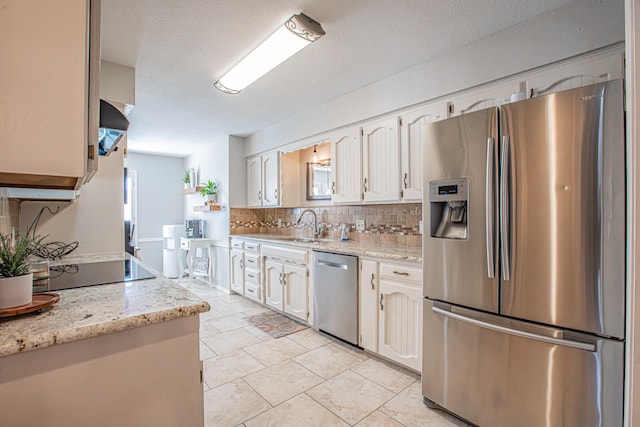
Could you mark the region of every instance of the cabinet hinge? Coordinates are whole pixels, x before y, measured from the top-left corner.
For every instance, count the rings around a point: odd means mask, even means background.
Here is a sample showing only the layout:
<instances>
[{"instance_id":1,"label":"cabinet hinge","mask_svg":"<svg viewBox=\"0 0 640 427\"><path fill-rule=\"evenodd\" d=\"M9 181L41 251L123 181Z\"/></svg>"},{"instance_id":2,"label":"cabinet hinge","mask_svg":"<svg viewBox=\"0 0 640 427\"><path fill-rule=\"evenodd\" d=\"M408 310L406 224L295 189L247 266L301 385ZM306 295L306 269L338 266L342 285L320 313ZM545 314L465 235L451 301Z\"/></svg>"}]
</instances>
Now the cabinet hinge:
<instances>
[{"instance_id":1,"label":"cabinet hinge","mask_svg":"<svg viewBox=\"0 0 640 427\"><path fill-rule=\"evenodd\" d=\"M399 119L399 125L402 126L403 124L403 120L401 116Z\"/></svg>"},{"instance_id":2,"label":"cabinet hinge","mask_svg":"<svg viewBox=\"0 0 640 427\"><path fill-rule=\"evenodd\" d=\"M403 198L404 196L404 192L402 189L400 192L400 197Z\"/></svg>"},{"instance_id":3,"label":"cabinet hinge","mask_svg":"<svg viewBox=\"0 0 640 427\"><path fill-rule=\"evenodd\" d=\"M360 130L361 137L363 137L364 133L362 126Z\"/></svg>"},{"instance_id":4,"label":"cabinet hinge","mask_svg":"<svg viewBox=\"0 0 640 427\"><path fill-rule=\"evenodd\" d=\"M447 105L447 110L448 116L452 116L450 115L454 114L454 103L452 102L448 102Z\"/></svg>"}]
</instances>

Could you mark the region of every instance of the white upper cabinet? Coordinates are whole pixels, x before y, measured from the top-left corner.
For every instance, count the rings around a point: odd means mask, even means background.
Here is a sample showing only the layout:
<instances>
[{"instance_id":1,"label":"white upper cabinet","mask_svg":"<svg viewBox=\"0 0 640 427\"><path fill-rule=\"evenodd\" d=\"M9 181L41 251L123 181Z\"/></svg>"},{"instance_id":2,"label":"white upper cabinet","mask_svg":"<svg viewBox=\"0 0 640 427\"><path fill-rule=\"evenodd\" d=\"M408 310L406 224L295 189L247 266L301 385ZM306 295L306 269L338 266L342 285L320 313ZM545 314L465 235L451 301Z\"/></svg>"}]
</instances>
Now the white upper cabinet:
<instances>
[{"instance_id":1,"label":"white upper cabinet","mask_svg":"<svg viewBox=\"0 0 640 427\"><path fill-rule=\"evenodd\" d=\"M263 189L262 206L279 206L279 184L280 180L279 153L280 152L274 151L262 155L262 167Z\"/></svg>"},{"instance_id":2,"label":"white upper cabinet","mask_svg":"<svg viewBox=\"0 0 640 427\"><path fill-rule=\"evenodd\" d=\"M89 145L97 152L99 105L100 0L35 1L8 0L2 2L0 17L0 56L2 60L0 84L0 143L2 150L0 157L0 186L21 186L70 189L79 188L94 166L88 165Z\"/></svg>"},{"instance_id":3,"label":"white upper cabinet","mask_svg":"<svg viewBox=\"0 0 640 427\"><path fill-rule=\"evenodd\" d=\"M363 154L362 158L363 168L363 178L364 202L398 201L400 197L400 134L399 117L392 117L363 124Z\"/></svg>"},{"instance_id":4,"label":"white upper cabinet","mask_svg":"<svg viewBox=\"0 0 640 427\"><path fill-rule=\"evenodd\" d=\"M247 205L250 207L257 207L262 206L262 167L261 156L257 156L246 158L247 182Z\"/></svg>"},{"instance_id":5,"label":"white upper cabinet","mask_svg":"<svg viewBox=\"0 0 640 427\"><path fill-rule=\"evenodd\" d=\"M423 125L437 121L446 117L446 103L440 103L438 104L420 108L403 113L401 120L401 190L402 200L409 201L420 201L422 198L423 172L423 154L422 145Z\"/></svg>"},{"instance_id":6,"label":"white upper cabinet","mask_svg":"<svg viewBox=\"0 0 640 427\"><path fill-rule=\"evenodd\" d=\"M247 207L275 206L279 206L280 202L280 192L279 188L280 182L280 168L279 163L280 159L279 152L274 151L254 156L246 158L247 183Z\"/></svg>"},{"instance_id":7,"label":"white upper cabinet","mask_svg":"<svg viewBox=\"0 0 640 427\"><path fill-rule=\"evenodd\" d=\"M331 136L332 188L332 203L347 203L360 202L362 198L362 152L361 131L361 127L353 127L345 129Z\"/></svg>"}]
</instances>

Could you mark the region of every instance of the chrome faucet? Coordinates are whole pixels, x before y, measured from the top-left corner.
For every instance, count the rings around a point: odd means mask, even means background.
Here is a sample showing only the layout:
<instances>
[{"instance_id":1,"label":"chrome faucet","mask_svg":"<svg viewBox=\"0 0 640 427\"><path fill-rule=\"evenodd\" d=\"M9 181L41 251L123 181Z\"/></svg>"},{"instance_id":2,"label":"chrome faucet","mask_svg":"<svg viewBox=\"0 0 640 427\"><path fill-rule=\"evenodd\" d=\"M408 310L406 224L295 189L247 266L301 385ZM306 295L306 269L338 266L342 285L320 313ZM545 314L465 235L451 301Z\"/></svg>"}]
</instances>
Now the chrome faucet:
<instances>
[{"instance_id":1,"label":"chrome faucet","mask_svg":"<svg viewBox=\"0 0 640 427\"><path fill-rule=\"evenodd\" d=\"M322 230L318 228L317 217L316 213L313 210L309 209L305 209L300 215L300 216L297 221L296 224L300 224L301 221L304 214L308 212L312 214L314 219L314 238L319 238L322 231Z\"/></svg>"}]
</instances>

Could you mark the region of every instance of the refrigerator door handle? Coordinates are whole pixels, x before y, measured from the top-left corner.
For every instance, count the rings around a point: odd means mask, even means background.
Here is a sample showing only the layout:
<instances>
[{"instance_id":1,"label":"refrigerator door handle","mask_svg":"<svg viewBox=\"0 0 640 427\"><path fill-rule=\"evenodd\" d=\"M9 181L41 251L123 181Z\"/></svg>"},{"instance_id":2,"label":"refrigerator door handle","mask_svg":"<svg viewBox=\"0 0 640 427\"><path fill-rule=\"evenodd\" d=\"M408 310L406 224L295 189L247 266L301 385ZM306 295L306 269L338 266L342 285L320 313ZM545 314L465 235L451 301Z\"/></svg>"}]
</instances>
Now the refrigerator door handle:
<instances>
[{"instance_id":1,"label":"refrigerator door handle","mask_svg":"<svg viewBox=\"0 0 640 427\"><path fill-rule=\"evenodd\" d=\"M488 278L495 278L494 243L494 202L495 198L494 193L494 138L490 137L487 140L486 172L485 193L485 202L486 210L485 214L486 228L485 226L486 234L487 273Z\"/></svg>"},{"instance_id":2,"label":"refrigerator door handle","mask_svg":"<svg viewBox=\"0 0 640 427\"><path fill-rule=\"evenodd\" d=\"M433 306L432 307L432 311L437 314L471 324L483 328L511 335L543 342L592 352L596 351L596 344L558 338L541 335L528 332L503 326L472 318L458 314Z\"/></svg>"},{"instance_id":3,"label":"refrigerator door handle","mask_svg":"<svg viewBox=\"0 0 640 427\"><path fill-rule=\"evenodd\" d=\"M509 281L511 273L510 255L509 234L510 221L509 214L510 205L509 188L509 171L510 140L509 136L503 136L501 151L500 178L500 228L501 256L502 272L504 280Z\"/></svg>"}]
</instances>

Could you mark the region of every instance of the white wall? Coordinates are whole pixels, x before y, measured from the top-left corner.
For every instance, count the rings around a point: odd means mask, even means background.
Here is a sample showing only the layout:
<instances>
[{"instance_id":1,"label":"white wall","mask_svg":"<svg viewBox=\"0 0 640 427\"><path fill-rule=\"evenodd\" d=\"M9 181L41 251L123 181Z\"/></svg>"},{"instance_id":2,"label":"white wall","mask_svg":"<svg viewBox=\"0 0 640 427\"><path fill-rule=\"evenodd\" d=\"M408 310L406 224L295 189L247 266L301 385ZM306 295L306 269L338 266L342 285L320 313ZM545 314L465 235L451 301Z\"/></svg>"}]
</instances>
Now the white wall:
<instances>
[{"instance_id":1,"label":"white wall","mask_svg":"<svg viewBox=\"0 0 640 427\"><path fill-rule=\"evenodd\" d=\"M204 204L205 200L199 193L185 196L184 215L186 219L200 219L205 221L205 237L215 240L214 252L214 282L219 288L229 290L228 272L229 268L228 247L228 241L230 217L229 205L239 199L236 193L244 188L244 159L241 155L242 151L242 138L230 137L225 140L213 141L206 147L194 153L185 159L184 168L196 167L199 184L205 183L209 180L215 181L218 185L217 202L224 206L221 211L193 212L193 206Z\"/></svg>"},{"instance_id":2,"label":"white wall","mask_svg":"<svg viewBox=\"0 0 640 427\"><path fill-rule=\"evenodd\" d=\"M162 226L166 224L183 224L185 197L182 193L183 187L182 179L185 167L183 158L172 157L133 153L129 153L124 163L128 169L137 171L138 187L138 219L135 245L140 248L139 253L140 258L146 263L157 270L162 272Z\"/></svg>"},{"instance_id":3,"label":"white wall","mask_svg":"<svg viewBox=\"0 0 640 427\"><path fill-rule=\"evenodd\" d=\"M229 193L229 207L246 207L246 179L244 145L244 138L233 136L229 136L229 165L232 165L229 170L229 183L228 187Z\"/></svg>"},{"instance_id":4,"label":"white wall","mask_svg":"<svg viewBox=\"0 0 640 427\"><path fill-rule=\"evenodd\" d=\"M48 236L44 242L50 242L57 241L67 243L78 241L79 245L73 254L83 254L107 252L124 251L123 172L123 161L122 150L117 150L107 157L100 157L98 171L89 183L83 186L80 197L71 203L22 202L21 206L20 219L20 229L25 230L31 224L42 207L48 206L53 210L60 205L59 214L51 215L45 210L38 224L37 234Z\"/></svg>"},{"instance_id":5,"label":"white wall","mask_svg":"<svg viewBox=\"0 0 640 427\"><path fill-rule=\"evenodd\" d=\"M372 117L437 98L458 91L509 76L530 69L623 41L624 37L624 0L611 0L599 2L588 0L578 0L560 9L509 28L501 32L377 82L313 109L289 118L271 127L260 130L246 138L245 152L247 156L274 148Z\"/></svg>"}]
</instances>

